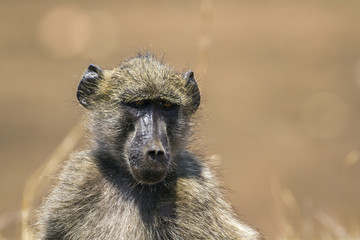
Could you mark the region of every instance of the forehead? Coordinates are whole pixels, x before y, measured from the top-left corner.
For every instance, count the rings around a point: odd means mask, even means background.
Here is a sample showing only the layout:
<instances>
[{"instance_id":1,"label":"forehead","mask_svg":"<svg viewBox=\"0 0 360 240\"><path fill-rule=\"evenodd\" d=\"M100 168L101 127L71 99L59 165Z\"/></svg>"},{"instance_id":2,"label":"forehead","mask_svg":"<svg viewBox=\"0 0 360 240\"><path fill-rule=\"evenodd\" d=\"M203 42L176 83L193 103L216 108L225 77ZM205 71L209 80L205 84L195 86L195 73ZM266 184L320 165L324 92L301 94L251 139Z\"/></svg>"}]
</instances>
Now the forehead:
<instances>
[{"instance_id":1,"label":"forehead","mask_svg":"<svg viewBox=\"0 0 360 240\"><path fill-rule=\"evenodd\" d=\"M99 89L102 93L111 95L114 98L124 101L135 101L147 99L164 99L179 104L183 104L186 96L186 90L185 88L186 82L183 78L182 74L177 73L170 67L164 64L152 57L138 57L126 61L118 67L105 72L105 80Z\"/></svg>"}]
</instances>

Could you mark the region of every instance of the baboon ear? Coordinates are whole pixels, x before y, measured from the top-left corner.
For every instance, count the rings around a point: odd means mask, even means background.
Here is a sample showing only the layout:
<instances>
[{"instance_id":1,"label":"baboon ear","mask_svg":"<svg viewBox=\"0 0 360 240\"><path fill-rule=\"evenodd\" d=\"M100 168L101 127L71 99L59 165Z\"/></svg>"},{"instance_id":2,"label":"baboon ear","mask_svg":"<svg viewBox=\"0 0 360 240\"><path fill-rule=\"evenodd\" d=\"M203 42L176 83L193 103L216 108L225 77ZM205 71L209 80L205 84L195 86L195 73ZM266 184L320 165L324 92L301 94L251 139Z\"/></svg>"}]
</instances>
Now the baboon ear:
<instances>
[{"instance_id":1,"label":"baboon ear","mask_svg":"<svg viewBox=\"0 0 360 240\"><path fill-rule=\"evenodd\" d=\"M193 71L189 71L184 74L184 78L186 81L186 85L189 91L190 95L192 99L192 113L196 112L200 104L200 92L198 86L194 77L194 73Z\"/></svg>"},{"instance_id":2,"label":"baboon ear","mask_svg":"<svg viewBox=\"0 0 360 240\"><path fill-rule=\"evenodd\" d=\"M77 98L78 100L84 107L89 108L91 105L90 97L96 92L97 87L98 83L102 77L103 76L103 72L101 68L93 64L90 64L82 77L82 78L78 86L77 93Z\"/></svg>"}]
</instances>

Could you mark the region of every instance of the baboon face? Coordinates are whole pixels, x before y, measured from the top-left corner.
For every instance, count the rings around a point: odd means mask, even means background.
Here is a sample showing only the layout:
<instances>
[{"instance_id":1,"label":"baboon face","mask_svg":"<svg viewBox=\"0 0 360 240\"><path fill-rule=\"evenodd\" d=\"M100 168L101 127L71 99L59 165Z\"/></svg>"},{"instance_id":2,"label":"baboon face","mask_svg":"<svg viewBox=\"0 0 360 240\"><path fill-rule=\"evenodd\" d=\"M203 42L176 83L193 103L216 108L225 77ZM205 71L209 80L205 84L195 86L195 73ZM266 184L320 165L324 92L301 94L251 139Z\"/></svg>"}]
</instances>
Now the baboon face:
<instances>
[{"instance_id":1,"label":"baboon face","mask_svg":"<svg viewBox=\"0 0 360 240\"><path fill-rule=\"evenodd\" d=\"M125 152L130 171L135 179L142 183L149 184L160 182L165 178L168 171L171 167L172 159L170 148L170 138L172 134L169 132L171 127L176 127L176 121L178 117L180 107L177 105L167 101L158 99L159 100L145 100L136 102L132 102L125 104L126 112L132 116L135 125L134 130L131 134L125 146Z\"/></svg>"},{"instance_id":2,"label":"baboon face","mask_svg":"<svg viewBox=\"0 0 360 240\"><path fill-rule=\"evenodd\" d=\"M77 96L80 103L90 110L92 123L91 129L102 148L107 150L120 165L126 166L133 177L137 182L144 184L153 184L163 181L175 164L174 159L177 153L185 147L189 130L189 118L198 108L200 101L200 94L192 72L188 72L184 74L178 74L152 57L151 56L133 58L125 62L119 67L112 70L104 70L94 65L90 65L79 84Z\"/></svg>"}]
</instances>

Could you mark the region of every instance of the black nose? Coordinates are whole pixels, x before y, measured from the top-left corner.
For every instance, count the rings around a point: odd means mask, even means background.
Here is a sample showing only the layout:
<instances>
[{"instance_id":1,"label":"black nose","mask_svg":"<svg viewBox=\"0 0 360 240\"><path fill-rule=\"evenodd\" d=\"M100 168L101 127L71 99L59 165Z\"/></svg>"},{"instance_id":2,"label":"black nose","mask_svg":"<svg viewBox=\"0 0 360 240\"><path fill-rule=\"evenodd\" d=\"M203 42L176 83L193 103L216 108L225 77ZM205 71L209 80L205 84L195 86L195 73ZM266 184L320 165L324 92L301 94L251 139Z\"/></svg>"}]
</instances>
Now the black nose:
<instances>
[{"instance_id":1,"label":"black nose","mask_svg":"<svg viewBox=\"0 0 360 240\"><path fill-rule=\"evenodd\" d=\"M163 163L167 161L167 158L164 151L162 150L158 150L152 149L147 152L148 159L155 161L157 161L161 163Z\"/></svg>"},{"instance_id":2,"label":"black nose","mask_svg":"<svg viewBox=\"0 0 360 240\"><path fill-rule=\"evenodd\" d=\"M167 158L164 150L162 146L159 142L153 142L149 147L146 153L148 159L156 161L163 162L167 160Z\"/></svg>"},{"instance_id":3,"label":"black nose","mask_svg":"<svg viewBox=\"0 0 360 240\"><path fill-rule=\"evenodd\" d=\"M149 150L147 153L150 158L154 160L155 160L160 157L164 156L165 154L163 150Z\"/></svg>"}]
</instances>

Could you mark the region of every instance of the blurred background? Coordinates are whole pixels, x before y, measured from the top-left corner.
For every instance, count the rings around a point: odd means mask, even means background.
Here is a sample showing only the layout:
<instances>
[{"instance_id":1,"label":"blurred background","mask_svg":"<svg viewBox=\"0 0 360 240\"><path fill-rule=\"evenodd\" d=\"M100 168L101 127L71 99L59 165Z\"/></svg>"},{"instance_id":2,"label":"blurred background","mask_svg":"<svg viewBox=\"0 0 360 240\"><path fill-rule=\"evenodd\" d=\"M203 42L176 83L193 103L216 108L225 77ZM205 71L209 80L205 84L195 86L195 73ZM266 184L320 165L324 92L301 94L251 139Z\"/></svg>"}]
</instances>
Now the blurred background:
<instances>
[{"instance_id":1,"label":"blurred background","mask_svg":"<svg viewBox=\"0 0 360 240\"><path fill-rule=\"evenodd\" d=\"M284 0L236 1L177 1L171 0L141 1L3 1L0 6L0 239L20 239L21 203L25 185L38 167L46 161L81 118L81 109L75 97L77 85L83 72L90 62L109 69L142 49L149 49L180 71L191 69L195 70L203 96L199 135L206 155L213 156L219 164L221 180L228 189L228 197L242 219L258 229L269 239L360 239L360 233L360 126L360 2L353 0L315 0L293 1Z\"/></svg>"}]
</instances>

